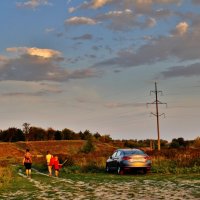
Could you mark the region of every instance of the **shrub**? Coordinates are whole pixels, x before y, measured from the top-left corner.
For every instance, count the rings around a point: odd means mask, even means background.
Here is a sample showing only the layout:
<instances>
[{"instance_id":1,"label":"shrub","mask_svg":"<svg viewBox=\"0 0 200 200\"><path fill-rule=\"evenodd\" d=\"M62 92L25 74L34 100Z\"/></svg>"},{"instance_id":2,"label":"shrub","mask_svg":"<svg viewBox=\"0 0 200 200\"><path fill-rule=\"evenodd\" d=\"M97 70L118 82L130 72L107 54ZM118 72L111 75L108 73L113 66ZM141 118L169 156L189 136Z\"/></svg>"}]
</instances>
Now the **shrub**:
<instances>
[{"instance_id":1,"label":"shrub","mask_svg":"<svg viewBox=\"0 0 200 200\"><path fill-rule=\"evenodd\" d=\"M95 149L95 147L91 138L89 138L86 142L82 149L81 148L81 152L85 153L89 153L94 151Z\"/></svg>"}]
</instances>

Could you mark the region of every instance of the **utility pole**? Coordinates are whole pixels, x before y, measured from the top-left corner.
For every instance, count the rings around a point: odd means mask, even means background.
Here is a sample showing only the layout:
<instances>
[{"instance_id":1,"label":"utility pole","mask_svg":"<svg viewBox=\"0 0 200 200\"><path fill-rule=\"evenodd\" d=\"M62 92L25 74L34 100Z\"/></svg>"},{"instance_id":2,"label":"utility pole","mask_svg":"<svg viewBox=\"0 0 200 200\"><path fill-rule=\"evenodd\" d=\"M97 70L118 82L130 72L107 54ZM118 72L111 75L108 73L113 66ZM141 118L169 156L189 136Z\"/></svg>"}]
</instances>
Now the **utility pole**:
<instances>
[{"instance_id":1,"label":"utility pole","mask_svg":"<svg viewBox=\"0 0 200 200\"><path fill-rule=\"evenodd\" d=\"M157 84L155 81L155 89L154 91L150 91L150 95L152 93L156 94L155 95L156 100L155 101L151 103L147 103L147 107L149 104L155 104L156 106L156 113L151 112L152 115L156 116L157 122L157 129L158 145L158 150L159 152L161 148L160 147L160 132L159 121L159 117L166 114L163 114L165 113L159 114L159 106L157 105L162 104L168 105L165 103L163 103L158 100L158 94L161 93L162 95L162 91L158 91L157 88Z\"/></svg>"}]
</instances>

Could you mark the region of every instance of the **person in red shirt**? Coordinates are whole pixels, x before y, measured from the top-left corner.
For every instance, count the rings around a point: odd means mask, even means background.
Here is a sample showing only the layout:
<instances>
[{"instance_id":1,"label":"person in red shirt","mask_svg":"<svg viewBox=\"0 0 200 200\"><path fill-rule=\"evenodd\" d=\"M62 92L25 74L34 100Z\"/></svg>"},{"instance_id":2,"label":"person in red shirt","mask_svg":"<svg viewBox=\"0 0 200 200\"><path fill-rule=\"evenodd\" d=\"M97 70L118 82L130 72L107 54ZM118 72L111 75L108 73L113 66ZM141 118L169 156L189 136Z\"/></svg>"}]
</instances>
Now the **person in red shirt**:
<instances>
[{"instance_id":1,"label":"person in red shirt","mask_svg":"<svg viewBox=\"0 0 200 200\"><path fill-rule=\"evenodd\" d=\"M54 168L54 162L55 158L52 154L51 156L50 161L48 165L48 167L50 172L49 176L52 176L52 171Z\"/></svg>"},{"instance_id":2,"label":"person in red shirt","mask_svg":"<svg viewBox=\"0 0 200 200\"><path fill-rule=\"evenodd\" d=\"M55 156L54 161L55 177L56 176L57 178L59 174L59 170L62 166L63 165L59 163L58 156Z\"/></svg>"}]
</instances>

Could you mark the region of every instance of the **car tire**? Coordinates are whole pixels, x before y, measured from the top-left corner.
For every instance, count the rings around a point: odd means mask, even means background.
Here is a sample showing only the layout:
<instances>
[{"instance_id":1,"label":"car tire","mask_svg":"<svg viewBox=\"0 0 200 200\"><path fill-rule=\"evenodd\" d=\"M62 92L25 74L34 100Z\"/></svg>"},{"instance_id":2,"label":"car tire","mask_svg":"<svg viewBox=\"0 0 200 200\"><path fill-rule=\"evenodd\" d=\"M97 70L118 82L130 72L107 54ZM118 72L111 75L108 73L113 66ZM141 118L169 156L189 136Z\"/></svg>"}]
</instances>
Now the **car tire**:
<instances>
[{"instance_id":1,"label":"car tire","mask_svg":"<svg viewBox=\"0 0 200 200\"><path fill-rule=\"evenodd\" d=\"M147 174L147 169L145 167L143 170L143 174Z\"/></svg>"},{"instance_id":2,"label":"car tire","mask_svg":"<svg viewBox=\"0 0 200 200\"><path fill-rule=\"evenodd\" d=\"M120 175L124 175L124 169L122 167L118 166L117 169L117 174Z\"/></svg>"}]
</instances>

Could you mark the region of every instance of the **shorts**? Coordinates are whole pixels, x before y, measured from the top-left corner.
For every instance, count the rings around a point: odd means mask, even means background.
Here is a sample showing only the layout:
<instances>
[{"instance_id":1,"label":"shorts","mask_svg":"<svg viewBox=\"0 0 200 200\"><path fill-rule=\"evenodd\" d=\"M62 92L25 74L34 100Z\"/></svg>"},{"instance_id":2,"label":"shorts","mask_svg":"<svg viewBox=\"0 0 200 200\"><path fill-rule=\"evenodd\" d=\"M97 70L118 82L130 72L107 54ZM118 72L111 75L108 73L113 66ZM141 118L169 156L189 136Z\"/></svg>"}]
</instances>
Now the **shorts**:
<instances>
[{"instance_id":1,"label":"shorts","mask_svg":"<svg viewBox=\"0 0 200 200\"><path fill-rule=\"evenodd\" d=\"M31 169L32 163L24 163L25 168L27 169Z\"/></svg>"}]
</instances>

